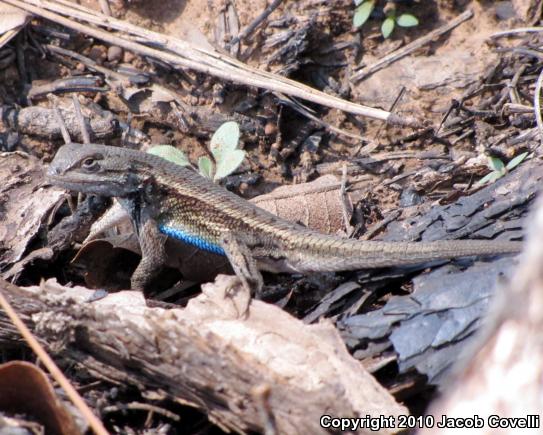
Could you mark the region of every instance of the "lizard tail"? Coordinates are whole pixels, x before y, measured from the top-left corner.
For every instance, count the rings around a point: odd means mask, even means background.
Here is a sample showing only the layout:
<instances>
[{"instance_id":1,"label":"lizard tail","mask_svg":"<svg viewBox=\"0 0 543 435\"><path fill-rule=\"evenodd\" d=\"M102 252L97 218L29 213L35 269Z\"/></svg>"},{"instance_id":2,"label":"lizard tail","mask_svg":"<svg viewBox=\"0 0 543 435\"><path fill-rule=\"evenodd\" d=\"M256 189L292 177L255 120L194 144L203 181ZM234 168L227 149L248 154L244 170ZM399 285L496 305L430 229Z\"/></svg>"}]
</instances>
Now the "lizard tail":
<instances>
[{"instance_id":1,"label":"lizard tail","mask_svg":"<svg viewBox=\"0 0 543 435\"><path fill-rule=\"evenodd\" d=\"M325 239L320 238L315 246L309 247L294 267L300 271L310 272L352 270L418 264L436 260L440 260L472 256L490 256L521 252L522 242L504 241L463 240L425 242L392 242L343 240L333 237Z\"/></svg>"}]
</instances>

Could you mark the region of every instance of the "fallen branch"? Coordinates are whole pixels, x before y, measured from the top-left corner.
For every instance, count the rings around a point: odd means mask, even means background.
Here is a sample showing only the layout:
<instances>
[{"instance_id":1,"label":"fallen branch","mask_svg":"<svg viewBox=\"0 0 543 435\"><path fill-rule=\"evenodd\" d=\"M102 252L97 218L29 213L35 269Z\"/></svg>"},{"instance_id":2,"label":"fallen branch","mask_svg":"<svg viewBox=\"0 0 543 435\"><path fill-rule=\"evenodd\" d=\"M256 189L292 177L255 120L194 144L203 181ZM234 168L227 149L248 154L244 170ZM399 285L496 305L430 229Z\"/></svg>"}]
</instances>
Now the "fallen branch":
<instances>
[{"instance_id":1,"label":"fallen branch","mask_svg":"<svg viewBox=\"0 0 543 435\"><path fill-rule=\"evenodd\" d=\"M177 402L192 405L207 413L210 419L223 428L241 433L263 432L273 426L275 433L329 433L319 424L322 415L360 417L385 415L395 417L407 413L347 351L338 333L330 323L307 325L272 305L253 300L248 319L239 319L231 299L225 298L224 291L232 282L233 277L219 276L216 283L203 286L203 294L191 301L186 308L167 310L147 307L140 292L121 292L92 303L86 302L93 291L81 288L64 288L51 281L39 287L17 289L14 285L3 289L20 312L30 307L36 330L41 339L56 342L64 356L88 368L92 373L124 384L129 383L142 389L160 393ZM393 429L383 429L381 433L393 433ZM359 433L366 433L368 428L360 428Z\"/></svg>"}]
</instances>

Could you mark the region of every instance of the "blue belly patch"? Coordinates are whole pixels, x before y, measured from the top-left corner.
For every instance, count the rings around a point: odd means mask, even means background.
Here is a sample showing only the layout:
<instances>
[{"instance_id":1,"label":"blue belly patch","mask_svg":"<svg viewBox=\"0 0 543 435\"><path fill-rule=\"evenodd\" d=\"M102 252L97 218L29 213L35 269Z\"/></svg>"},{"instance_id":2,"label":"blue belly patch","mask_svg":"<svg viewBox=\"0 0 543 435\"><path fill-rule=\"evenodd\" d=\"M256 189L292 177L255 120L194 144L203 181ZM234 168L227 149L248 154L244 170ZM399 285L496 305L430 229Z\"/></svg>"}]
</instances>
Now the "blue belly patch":
<instances>
[{"instance_id":1,"label":"blue belly patch","mask_svg":"<svg viewBox=\"0 0 543 435\"><path fill-rule=\"evenodd\" d=\"M211 252L217 254L222 255L226 255L224 249L218 245L210 242L202 238L188 233L180 229L176 229L165 225L159 225L159 231L168 236L194 246L199 249Z\"/></svg>"}]
</instances>

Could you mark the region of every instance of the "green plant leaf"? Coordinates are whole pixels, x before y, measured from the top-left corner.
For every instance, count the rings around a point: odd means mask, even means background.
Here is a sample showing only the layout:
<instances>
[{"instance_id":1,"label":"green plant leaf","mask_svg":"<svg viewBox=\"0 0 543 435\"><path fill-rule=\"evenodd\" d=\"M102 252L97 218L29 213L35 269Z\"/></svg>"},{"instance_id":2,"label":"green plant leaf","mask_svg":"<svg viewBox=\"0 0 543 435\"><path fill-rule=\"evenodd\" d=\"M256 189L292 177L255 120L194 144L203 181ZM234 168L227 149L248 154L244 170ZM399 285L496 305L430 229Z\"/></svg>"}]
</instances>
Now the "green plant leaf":
<instances>
[{"instance_id":1,"label":"green plant leaf","mask_svg":"<svg viewBox=\"0 0 543 435\"><path fill-rule=\"evenodd\" d=\"M358 28L364 24L369 18L374 8L375 4L375 0L368 0L359 5L355 10L353 18L353 27Z\"/></svg>"},{"instance_id":2,"label":"green plant leaf","mask_svg":"<svg viewBox=\"0 0 543 435\"><path fill-rule=\"evenodd\" d=\"M512 170L513 169L525 160L529 153L530 152L524 152L515 157L511 160L510 160L506 166L507 171L508 170Z\"/></svg>"},{"instance_id":3,"label":"green plant leaf","mask_svg":"<svg viewBox=\"0 0 543 435\"><path fill-rule=\"evenodd\" d=\"M393 30L395 26L395 21L393 17L387 17L383 22L381 26L381 30L382 34L385 39L389 37Z\"/></svg>"},{"instance_id":4,"label":"green plant leaf","mask_svg":"<svg viewBox=\"0 0 543 435\"><path fill-rule=\"evenodd\" d=\"M480 186L489 183L493 182L500 178L504 175L504 173L497 171L492 171L476 183L476 186Z\"/></svg>"},{"instance_id":5,"label":"green plant leaf","mask_svg":"<svg viewBox=\"0 0 543 435\"><path fill-rule=\"evenodd\" d=\"M198 168L201 175L207 178L212 179L213 179L212 173L213 169L213 165L211 159L207 156L203 156L198 159Z\"/></svg>"},{"instance_id":6,"label":"green plant leaf","mask_svg":"<svg viewBox=\"0 0 543 435\"><path fill-rule=\"evenodd\" d=\"M216 150L233 150L237 148L239 140L240 132L238 123L233 121L229 121L224 123L216 130L211 139L210 145L209 149L213 152Z\"/></svg>"},{"instance_id":7,"label":"green plant leaf","mask_svg":"<svg viewBox=\"0 0 543 435\"><path fill-rule=\"evenodd\" d=\"M240 134L239 125L235 122L226 122L219 127L212 137L210 145L210 149L216 162L216 172L213 178L216 181L229 175L237 169L244 159L246 154L244 151L237 149Z\"/></svg>"},{"instance_id":8,"label":"green plant leaf","mask_svg":"<svg viewBox=\"0 0 543 435\"><path fill-rule=\"evenodd\" d=\"M235 171L239 167L243 161L246 155L245 151L237 149L233 149L235 150L230 150L222 154L221 160L217 162L217 169L214 178L215 182L216 181L229 175Z\"/></svg>"},{"instance_id":9,"label":"green plant leaf","mask_svg":"<svg viewBox=\"0 0 543 435\"><path fill-rule=\"evenodd\" d=\"M404 27L413 27L418 25L419 23L418 19L413 15L409 14L401 14L396 20L396 22L399 26Z\"/></svg>"},{"instance_id":10,"label":"green plant leaf","mask_svg":"<svg viewBox=\"0 0 543 435\"><path fill-rule=\"evenodd\" d=\"M490 168L494 171L496 171L501 173L505 172L505 166L504 164L499 158L490 156L488 158L488 164Z\"/></svg>"},{"instance_id":11,"label":"green plant leaf","mask_svg":"<svg viewBox=\"0 0 543 435\"><path fill-rule=\"evenodd\" d=\"M187 157L184 152L172 146L168 145L156 145L151 148L146 152L160 157L164 159L177 164L181 166L188 166L190 163Z\"/></svg>"}]
</instances>

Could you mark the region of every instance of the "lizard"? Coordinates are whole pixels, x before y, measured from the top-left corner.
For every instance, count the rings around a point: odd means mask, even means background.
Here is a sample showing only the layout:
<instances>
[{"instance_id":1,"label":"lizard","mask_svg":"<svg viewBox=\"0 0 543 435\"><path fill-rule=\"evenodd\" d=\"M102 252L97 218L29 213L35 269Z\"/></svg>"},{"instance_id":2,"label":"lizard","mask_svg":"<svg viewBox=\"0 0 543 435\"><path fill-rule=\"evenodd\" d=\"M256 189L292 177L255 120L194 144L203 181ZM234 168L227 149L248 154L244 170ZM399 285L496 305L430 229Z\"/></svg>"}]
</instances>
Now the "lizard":
<instances>
[{"instance_id":1,"label":"lizard","mask_svg":"<svg viewBox=\"0 0 543 435\"><path fill-rule=\"evenodd\" d=\"M468 256L516 253L521 250L522 242L483 240L447 240L427 242L406 242L364 241L319 233L300 224L287 221L254 205L199 174L191 168L181 166L157 156L135 150L105 145L68 143L59 148L47 171L47 179L51 184L74 191L108 197L116 197L131 219L141 248L142 258L131 278L131 289L144 290L166 262L165 241L169 237L220 256L225 256L245 290L260 296L264 284L261 272L310 274L316 272L332 272L409 265Z\"/></svg>"}]
</instances>

